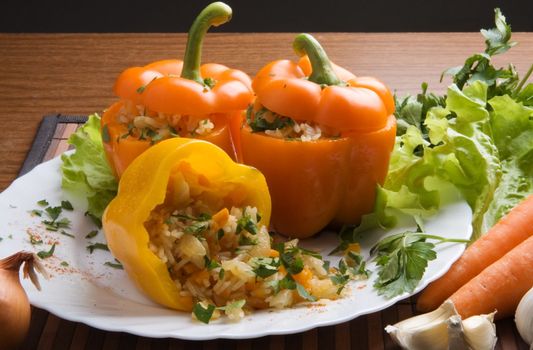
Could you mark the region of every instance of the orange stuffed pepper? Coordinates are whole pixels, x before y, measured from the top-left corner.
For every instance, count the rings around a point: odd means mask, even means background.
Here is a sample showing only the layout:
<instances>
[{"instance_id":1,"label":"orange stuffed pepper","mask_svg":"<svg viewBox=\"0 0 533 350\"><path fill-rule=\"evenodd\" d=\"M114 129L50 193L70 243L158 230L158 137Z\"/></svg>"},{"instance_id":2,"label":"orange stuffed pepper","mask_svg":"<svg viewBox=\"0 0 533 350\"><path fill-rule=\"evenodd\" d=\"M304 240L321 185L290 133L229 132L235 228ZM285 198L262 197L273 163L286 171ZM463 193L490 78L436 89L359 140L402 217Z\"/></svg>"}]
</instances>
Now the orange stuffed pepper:
<instances>
[{"instance_id":1,"label":"orange stuffed pepper","mask_svg":"<svg viewBox=\"0 0 533 350\"><path fill-rule=\"evenodd\" d=\"M298 63L287 60L274 61L262 68L251 83L257 98L248 111L246 121L241 131L241 139L244 163L258 168L266 177L272 200L272 226L277 231L288 236L303 238L314 235L329 225L358 224L363 215L372 211L375 199L377 185L383 183L387 172L390 155L394 144L396 129L393 98L387 87L378 80L368 77L357 77L348 71L330 62L325 52L318 42L310 34L301 34L294 40L294 48L297 54L302 57Z\"/></svg>"},{"instance_id":2,"label":"orange stuffed pepper","mask_svg":"<svg viewBox=\"0 0 533 350\"><path fill-rule=\"evenodd\" d=\"M253 98L250 78L243 72L218 64L205 64L200 67L202 42L207 30L212 26L217 26L230 20L232 12L230 7L218 1L206 7L195 20L189 32L185 56L183 61L173 59L157 61L142 67L131 67L122 72L115 83L114 91L121 99L107 109L102 118L102 136L107 157L117 177L120 177L129 164L139 155L152 145L162 140L175 136L198 138L214 143L236 160L240 151L238 135L243 113Z\"/></svg>"}]
</instances>

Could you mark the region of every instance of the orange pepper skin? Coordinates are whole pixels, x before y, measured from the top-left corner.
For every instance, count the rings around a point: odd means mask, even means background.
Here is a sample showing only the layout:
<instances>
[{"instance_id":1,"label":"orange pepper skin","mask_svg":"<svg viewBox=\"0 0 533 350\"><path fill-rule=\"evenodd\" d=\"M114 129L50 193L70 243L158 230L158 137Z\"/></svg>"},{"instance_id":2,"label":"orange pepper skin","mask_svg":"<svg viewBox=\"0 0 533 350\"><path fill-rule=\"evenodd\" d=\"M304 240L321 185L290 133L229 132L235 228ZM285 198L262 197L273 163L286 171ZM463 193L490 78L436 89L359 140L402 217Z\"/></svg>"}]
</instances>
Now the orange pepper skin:
<instances>
[{"instance_id":1,"label":"orange pepper skin","mask_svg":"<svg viewBox=\"0 0 533 350\"><path fill-rule=\"evenodd\" d=\"M394 117L394 99L387 87L376 79L367 77L359 78L343 68L330 63L328 69L337 81L331 84L314 82L312 78L312 65L306 55L298 63L287 60L274 61L262 68L251 83L256 95L253 112L259 110L262 106L279 115L292 118L297 122L304 122L316 124L325 132L338 137L307 141L294 140L271 137L262 132L254 133L247 124L241 128L242 153L244 163L258 168L266 177L272 200L272 226L275 231L291 237L304 238L314 235L329 225L358 224L362 216L372 211L375 199L377 185L383 183L388 170L388 165L396 134L396 121Z\"/></svg>"}]
</instances>

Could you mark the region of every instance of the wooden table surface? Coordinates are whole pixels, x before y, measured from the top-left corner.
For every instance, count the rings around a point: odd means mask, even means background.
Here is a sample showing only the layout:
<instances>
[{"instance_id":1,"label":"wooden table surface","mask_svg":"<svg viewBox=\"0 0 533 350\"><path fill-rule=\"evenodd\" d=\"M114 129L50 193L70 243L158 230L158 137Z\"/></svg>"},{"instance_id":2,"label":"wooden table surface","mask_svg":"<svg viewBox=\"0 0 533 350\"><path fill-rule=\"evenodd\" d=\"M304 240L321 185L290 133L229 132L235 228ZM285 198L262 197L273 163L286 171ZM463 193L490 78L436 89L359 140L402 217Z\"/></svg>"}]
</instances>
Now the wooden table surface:
<instances>
[{"instance_id":1,"label":"wooden table surface","mask_svg":"<svg viewBox=\"0 0 533 350\"><path fill-rule=\"evenodd\" d=\"M125 68L165 58L182 58L186 39L186 34L60 34L0 34L0 122L4 135L0 139L0 191L6 188L16 176L30 146L42 116L49 113L84 114L102 111L116 99L112 92L112 85L119 73ZM359 75L370 75L378 77L400 95L419 92L420 82L427 81L431 90L443 92L449 80L439 85L439 74L448 67L462 64L467 55L484 50L484 41L479 33L453 33L367 34L326 33L317 35L333 61ZM263 65L272 60L282 58L296 58L290 47L294 34L256 34L224 34L210 33L204 43L204 62L214 61L233 67L237 67L252 75ZM526 71L533 58L533 33L515 33L512 38L520 43L509 52L496 59L497 63L513 62L521 74Z\"/></svg>"},{"instance_id":2,"label":"wooden table surface","mask_svg":"<svg viewBox=\"0 0 533 350\"><path fill-rule=\"evenodd\" d=\"M186 38L184 34L0 34L0 122L5 134L0 139L0 191L6 188L15 178L29 149L43 115L54 113L82 115L101 111L117 99L112 92L113 81L124 68L166 58L182 58ZM378 77L399 95L418 92L421 82L427 81L432 91L443 92L449 82L439 83L440 73L447 68L462 64L466 56L484 50L483 39L479 33L392 33L370 34L324 33L316 35L333 61L359 75L370 75ZM204 45L204 62L216 62L239 68L252 75L265 63L278 58L296 58L290 47L294 34L256 34L215 34L208 35ZM514 63L522 75L533 61L533 33L515 33L512 38L520 43L508 53L495 60L497 64ZM277 348L273 337L269 348Z\"/></svg>"}]
</instances>

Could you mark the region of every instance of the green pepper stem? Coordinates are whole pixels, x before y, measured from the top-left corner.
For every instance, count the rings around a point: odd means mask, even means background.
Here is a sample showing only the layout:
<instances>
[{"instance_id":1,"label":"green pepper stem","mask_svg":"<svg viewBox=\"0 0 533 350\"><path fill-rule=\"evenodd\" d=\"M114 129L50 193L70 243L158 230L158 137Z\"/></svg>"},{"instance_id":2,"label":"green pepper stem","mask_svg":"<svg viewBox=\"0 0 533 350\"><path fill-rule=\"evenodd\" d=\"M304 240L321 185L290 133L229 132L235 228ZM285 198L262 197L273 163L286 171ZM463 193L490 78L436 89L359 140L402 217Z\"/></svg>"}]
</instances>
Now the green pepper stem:
<instances>
[{"instance_id":1,"label":"green pepper stem","mask_svg":"<svg viewBox=\"0 0 533 350\"><path fill-rule=\"evenodd\" d=\"M218 26L227 22L231 19L232 11L230 7L224 3L220 2L214 2L202 10L193 23L189 31L181 76L183 78L193 80L201 84L205 84L200 74L201 55L203 42L205 35L211 26Z\"/></svg>"},{"instance_id":2,"label":"green pepper stem","mask_svg":"<svg viewBox=\"0 0 533 350\"><path fill-rule=\"evenodd\" d=\"M293 50L300 56L308 55L312 68L312 73L307 79L318 84L333 85L342 85L343 83L336 74L326 53L318 41L314 37L309 34L303 33L295 37L293 44Z\"/></svg>"}]
</instances>

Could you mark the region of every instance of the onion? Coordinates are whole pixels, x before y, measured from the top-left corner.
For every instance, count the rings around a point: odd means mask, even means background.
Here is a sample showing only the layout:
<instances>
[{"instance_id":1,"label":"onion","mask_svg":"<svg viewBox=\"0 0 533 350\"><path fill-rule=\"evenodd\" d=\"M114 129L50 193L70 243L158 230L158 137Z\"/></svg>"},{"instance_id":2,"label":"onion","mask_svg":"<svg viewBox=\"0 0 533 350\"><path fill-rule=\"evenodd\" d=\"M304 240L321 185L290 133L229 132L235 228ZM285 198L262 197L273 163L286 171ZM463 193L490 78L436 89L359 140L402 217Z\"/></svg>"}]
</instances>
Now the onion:
<instances>
[{"instance_id":1,"label":"onion","mask_svg":"<svg viewBox=\"0 0 533 350\"><path fill-rule=\"evenodd\" d=\"M39 291L41 288L35 270L42 274L48 280L48 274L39 261L36 255L29 252L22 251L0 260L0 343L3 349L12 349L17 347L24 339L29 329L31 310L28 298L20 283L19 274L20 266L24 264L23 270L24 278L29 278Z\"/></svg>"}]
</instances>

